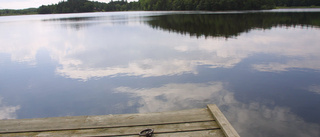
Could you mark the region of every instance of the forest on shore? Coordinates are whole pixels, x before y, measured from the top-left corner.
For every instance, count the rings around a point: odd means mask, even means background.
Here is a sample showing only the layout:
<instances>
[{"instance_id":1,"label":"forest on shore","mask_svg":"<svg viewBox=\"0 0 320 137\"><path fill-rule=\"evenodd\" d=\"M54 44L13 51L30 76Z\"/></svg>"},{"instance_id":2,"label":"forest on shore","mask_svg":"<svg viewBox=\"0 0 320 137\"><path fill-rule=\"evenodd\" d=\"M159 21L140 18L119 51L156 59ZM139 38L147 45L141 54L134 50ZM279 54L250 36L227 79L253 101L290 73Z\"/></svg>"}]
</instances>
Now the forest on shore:
<instances>
[{"instance_id":1,"label":"forest on shore","mask_svg":"<svg viewBox=\"0 0 320 137\"><path fill-rule=\"evenodd\" d=\"M320 6L320 0L142 0L131 2L126 1L128 0L117 0L119 1L112 0L108 3L100 2L85 0L63 0L56 4L48 5L43 5L38 8L32 8L19 10L1 9L0 11L0 15L8 15L31 14L42 14L65 13L70 13L93 12L120 11L136 11L140 10L151 11L155 10L159 11L182 10L195 10L212 11L235 10L253 10L272 9L278 7L295 7L299 6L312 7Z\"/></svg>"},{"instance_id":2,"label":"forest on shore","mask_svg":"<svg viewBox=\"0 0 320 137\"><path fill-rule=\"evenodd\" d=\"M248 32L253 29L264 29L262 30L270 29L273 27L315 27L320 28L320 12L313 12L309 13L305 12L266 12L267 13L258 12L256 13L246 14L171 14L159 16L155 17L151 20L146 21L149 26L155 29L171 32L178 33L182 35L188 35L192 37L219 37L230 38L239 36L241 33Z\"/></svg>"}]
</instances>

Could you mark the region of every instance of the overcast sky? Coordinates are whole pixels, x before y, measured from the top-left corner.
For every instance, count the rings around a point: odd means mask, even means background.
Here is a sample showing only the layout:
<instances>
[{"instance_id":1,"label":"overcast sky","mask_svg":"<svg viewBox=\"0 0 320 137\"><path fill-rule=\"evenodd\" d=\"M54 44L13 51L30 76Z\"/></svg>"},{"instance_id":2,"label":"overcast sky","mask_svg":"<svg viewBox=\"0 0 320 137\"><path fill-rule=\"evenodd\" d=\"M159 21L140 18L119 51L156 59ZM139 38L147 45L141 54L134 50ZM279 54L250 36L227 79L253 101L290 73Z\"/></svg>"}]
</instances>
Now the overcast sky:
<instances>
[{"instance_id":1,"label":"overcast sky","mask_svg":"<svg viewBox=\"0 0 320 137\"><path fill-rule=\"evenodd\" d=\"M27 8L36 7L36 8L42 5L55 4L63 0L0 0L0 9L23 9ZM108 2L112 0L110 0L91 0L91 1ZM138 1L136 0L128 0L128 2L131 1Z\"/></svg>"}]
</instances>

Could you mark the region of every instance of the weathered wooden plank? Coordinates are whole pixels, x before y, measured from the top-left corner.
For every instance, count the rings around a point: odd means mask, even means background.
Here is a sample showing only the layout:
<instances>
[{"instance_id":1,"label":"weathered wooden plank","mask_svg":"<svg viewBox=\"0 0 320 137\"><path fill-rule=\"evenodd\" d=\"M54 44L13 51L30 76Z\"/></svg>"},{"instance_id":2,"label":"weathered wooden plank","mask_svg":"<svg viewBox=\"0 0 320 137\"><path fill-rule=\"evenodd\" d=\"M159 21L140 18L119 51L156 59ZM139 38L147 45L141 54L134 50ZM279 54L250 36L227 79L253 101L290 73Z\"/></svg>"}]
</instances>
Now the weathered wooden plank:
<instances>
[{"instance_id":1,"label":"weathered wooden plank","mask_svg":"<svg viewBox=\"0 0 320 137\"><path fill-rule=\"evenodd\" d=\"M47 118L27 119L4 120L0 120L0 133L13 132L36 131L44 131L54 129L69 129L77 127L79 127L84 124L82 123L86 121L87 116L76 116L74 117L63 117Z\"/></svg>"},{"instance_id":2,"label":"weathered wooden plank","mask_svg":"<svg viewBox=\"0 0 320 137\"><path fill-rule=\"evenodd\" d=\"M213 119L210 112L206 109L192 109L190 110L175 111L167 112L150 113L140 114L116 115L106 116L107 115L97 116L90 116L86 119L85 124L81 127L93 127L106 126L110 127L127 126L144 125L161 124L174 123L187 122L200 121L204 121L213 120Z\"/></svg>"},{"instance_id":3,"label":"weathered wooden plank","mask_svg":"<svg viewBox=\"0 0 320 137\"><path fill-rule=\"evenodd\" d=\"M208 109L197 109L167 112L140 114L109 115L99 116L88 116L68 117L46 118L33 119L11 120L0 120L0 136L67 136L137 136L140 131L146 128L151 128L155 129L155 137L169 136L218 136L239 137L238 133L233 128L216 105L207 105Z\"/></svg>"},{"instance_id":4,"label":"weathered wooden plank","mask_svg":"<svg viewBox=\"0 0 320 137\"><path fill-rule=\"evenodd\" d=\"M221 128L224 133L225 133L226 137L240 137L239 135L229 122L223 114L215 104L211 104L206 106L208 107L208 108L212 114L214 118L217 122Z\"/></svg>"},{"instance_id":5,"label":"weathered wooden plank","mask_svg":"<svg viewBox=\"0 0 320 137\"><path fill-rule=\"evenodd\" d=\"M146 126L144 126L126 127L114 128L98 129L86 130L77 130L74 134L74 136L80 136L78 135L89 136L110 136L129 135L134 135L147 128L151 128L154 129L154 134L165 133L183 132L190 131L208 130L213 129L221 129L215 121L209 121L207 122L185 123L175 124L158 125Z\"/></svg>"},{"instance_id":6,"label":"weathered wooden plank","mask_svg":"<svg viewBox=\"0 0 320 137\"><path fill-rule=\"evenodd\" d=\"M28 132L18 133L14 133L0 134L0 137L71 137L73 135L74 131L72 130L69 130L65 131L55 131L39 132Z\"/></svg>"},{"instance_id":7,"label":"weathered wooden plank","mask_svg":"<svg viewBox=\"0 0 320 137\"><path fill-rule=\"evenodd\" d=\"M207 130L201 131L185 132L178 132L174 133L160 134L155 134L154 137L225 137L224 133L220 129L218 130ZM131 137L140 137L137 135L135 136L128 136Z\"/></svg>"},{"instance_id":8,"label":"weathered wooden plank","mask_svg":"<svg viewBox=\"0 0 320 137\"><path fill-rule=\"evenodd\" d=\"M28 132L18 133L14 133L0 134L0 137L71 137L74 133L76 131L72 130L67 130L63 131L55 131L39 132ZM81 134L80 136L82 136Z\"/></svg>"},{"instance_id":9,"label":"weathered wooden plank","mask_svg":"<svg viewBox=\"0 0 320 137\"><path fill-rule=\"evenodd\" d=\"M0 134L0 137L35 137L39 134L38 133L28 132L26 133L22 133L14 134L16 133L4 134Z\"/></svg>"},{"instance_id":10,"label":"weathered wooden plank","mask_svg":"<svg viewBox=\"0 0 320 137\"><path fill-rule=\"evenodd\" d=\"M114 115L92 116L63 117L49 118L30 119L10 120L2 120L0 126L0 133L20 132L43 131L49 131L53 130L55 131L59 130L82 129L98 128L111 127L132 126L139 125L147 125L160 124L173 123L199 121L203 121L212 120L211 114L205 109L193 109L191 110L187 110L168 112L151 113L143 114L134 114Z\"/></svg>"},{"instance_id":11,"label":"weathered wooden plank","mask_svg":"<svg viewBox=\"0 0 320 137\"><path fill-rule=\"evenodd\" d=\"M81 136L121 136L125 135L130 136L138 135L139 132L147 128L151 128L154 129L154 133L158 135L162 135L166 134L168 135L173 134L177 134L174 132L189 132L189 133L207 130L220 130L220 128L216 122L214 121L209 121L207 122L186 123L174 124L162 125L144 126L128 127L108 128L98 129L76 130L59 131L39 132L17 133L5 134L1 134L0 136L32 136L36 136L40 137L47 136L72 136L76 137ZM215 133L217 132L212 132Z\"/></svg>"}]
</instances>

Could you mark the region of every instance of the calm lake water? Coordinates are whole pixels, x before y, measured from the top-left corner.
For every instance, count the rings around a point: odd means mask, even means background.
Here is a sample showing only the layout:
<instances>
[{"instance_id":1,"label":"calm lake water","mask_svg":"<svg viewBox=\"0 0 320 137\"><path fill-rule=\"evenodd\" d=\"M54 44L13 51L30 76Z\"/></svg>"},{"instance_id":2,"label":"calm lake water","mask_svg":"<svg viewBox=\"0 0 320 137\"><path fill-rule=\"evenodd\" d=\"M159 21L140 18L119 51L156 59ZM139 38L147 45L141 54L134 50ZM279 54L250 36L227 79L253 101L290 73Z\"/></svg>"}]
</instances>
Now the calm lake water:
<instances>
[{"instance_id":1,"label":"calm lake water","mask_svg":"<svg viewBox=\"0 0 320 137\"><path fill-rule=\"evenodd\" d=\"M69 116L138 113L168 111L197 108L205 108L207 104L217 104L241 136L248 137L264 137L277 136L300 137L320 137L320 9L291 9L254 12L120 12L44 15L12 16L0 17L0 119L18 119Z\"/></svg>"}]
</instances>

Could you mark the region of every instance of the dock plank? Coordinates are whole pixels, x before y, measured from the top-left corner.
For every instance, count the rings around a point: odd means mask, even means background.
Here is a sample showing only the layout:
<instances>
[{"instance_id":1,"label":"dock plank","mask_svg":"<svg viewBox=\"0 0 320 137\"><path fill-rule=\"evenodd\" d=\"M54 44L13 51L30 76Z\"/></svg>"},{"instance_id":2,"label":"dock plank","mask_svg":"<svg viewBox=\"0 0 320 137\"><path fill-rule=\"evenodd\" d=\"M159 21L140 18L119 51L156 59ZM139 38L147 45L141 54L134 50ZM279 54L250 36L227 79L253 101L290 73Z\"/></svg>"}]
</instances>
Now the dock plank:
<instances>
[{"instance_id":1,"label":"dock plank","mask_svg":"<svg viewBox=\"0 0 320 137\"><path fill-rule=\"evenodd\" d=\"M104 136L108 137L113 136L131 136L138 135L139 132L147 128L151 128L154 129L154 134L160 135L165 134L169 135L178 132L192 132L208 130L220 130L220 128L216 122L214 121L209 121L207 122L183 123L175 124L162 125L144 126L126 127L110 128L97 129L77 130L56 131L40 132L16 133L4 134L0 135L1 136L36 136L40 137L47 136L75 136L73 137L82 136Z\"/></svg>"},{"instance_id":2,"label":"dock plank","mask_svg":"<svg viewBox=\"0 0 320 137\"><path fill-rule=\"evenodd\" d=\"M164 124L177 123L189 121L189 122L200 121L204 121L213 120L213 117L212 117L210 112L206 109L193 109L189 110L183 110L179 111L163 112L154 113L138 114L121 115L103 116L90 116L86 119L85 124L81 127L93 127L106 126L107 122L107 126L111 127L128 126L145 125L160 124Z\"/></svg>"},{"instance_id":3,"label":"dock plank","mask_svg":"<svg viewBox=\"0 0 320 137\"><path fill-rule=\"evenodd\" d=\"M154 129L154 137L186 136L197 137L205 137L209 136L216 137L240 137L230 124L216 105L207 105L207 108L165 112L138 114L109 115L93 116L83 116L67 117L45 118L29 119L7 120L0 120L0 136L20 137L39 136L37 137L58 136L66 137L75 136L73 137L82 136L103 136L107 137L114 136L132 136L137 137L139 132L147 128L151 128Z\"/></svg>"},{"instance_id":4,"label":"dock plank","mask_svg":"<svg viewBox=\"0 0 320 137\"><path fill-rule=\"evenodd\" d=\"M224 133L225 133L226 137L240 137L239 135L229 122L220 110L215 104L211 104L206 106L208 107L208 108L212 114L214 118L217 122L221 128Z\"/></svg>"},{"instance_id":5,"label":"dock plank","mask_svg":"<svg viewBox=\"0 0 320 137\"><path fill-rule=\"evenodd\" d=\"M76 136L82 135L87 136L110 136L129 135L134 135L147 128L151 128L154 129L154 134L169 133L193 131L206 130L221 129L215 121L209 121L207 122L202 122L188 123L170 124L162 125L164 124L159 125L145 126L125 127L113 128L100 129L84 130L78 130L73 134Z\"/></svg>"},{"instance_id":6,"label":"dock plank","mask_svg":"<svg viewBox=\"0 0 320 137\"><path fill-rule=\"evenodd\" d=\"M164 134L155 134L154 137L225 137L224 132L223 134L222 130L203 130L205 131L201 131L187 132L180 132ZM140 137L137 135L135 136L128 136L131 137Z\"/></svg>"},{"instance_id":7,"label":"dock plank","mask_svg":"<svg viewBox=\"0 0 320 137\"><path fill-rule=\"evenodd\" d=\"M62 117L47 118L27 119L23 119L5 120L1 120L0 129L0 133L17 132L39 131L45 131L55 129L70 129L81 126L88 116L76 116L72 117L66 117L60 118Z\"/></svg>"},{"instance_id":8,"label":"dock plank","mask_svg":"<svg viewBox=\"0 0 320 137\"><path fill-rule=\"evenodd\" d=\"M11 120L5 120L1 121L0 128L0 133L20 132L43 131L48 131L55 130L53 131L62 130L82 129L101 128L110 127L133 126L159 124L178 123L188 121L190 122L195 121L202 121L213 120L211 114L205 109L194 109L190 110L186 110L167 112L152 113L142 114L133 114L113 115L91 116L83 116L69 117L43 118L33 119Z\"/></svg>"}]
</instances>

